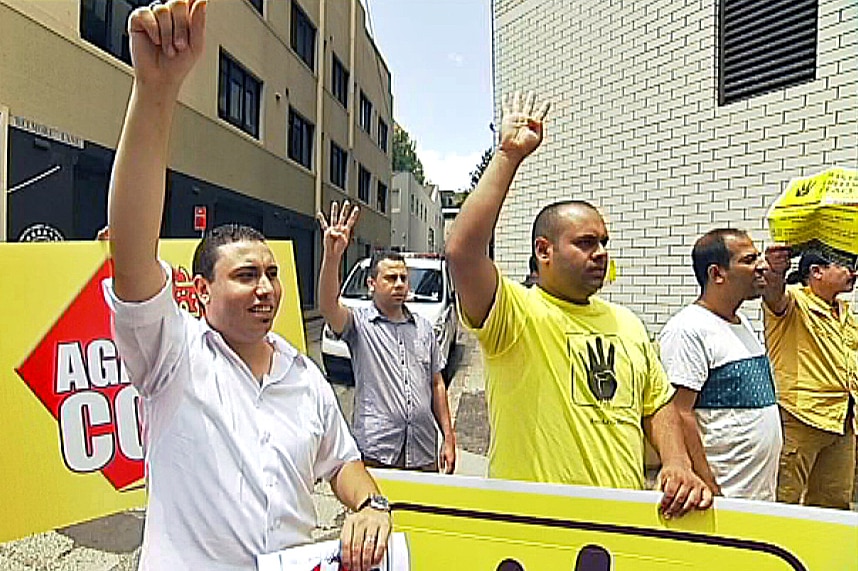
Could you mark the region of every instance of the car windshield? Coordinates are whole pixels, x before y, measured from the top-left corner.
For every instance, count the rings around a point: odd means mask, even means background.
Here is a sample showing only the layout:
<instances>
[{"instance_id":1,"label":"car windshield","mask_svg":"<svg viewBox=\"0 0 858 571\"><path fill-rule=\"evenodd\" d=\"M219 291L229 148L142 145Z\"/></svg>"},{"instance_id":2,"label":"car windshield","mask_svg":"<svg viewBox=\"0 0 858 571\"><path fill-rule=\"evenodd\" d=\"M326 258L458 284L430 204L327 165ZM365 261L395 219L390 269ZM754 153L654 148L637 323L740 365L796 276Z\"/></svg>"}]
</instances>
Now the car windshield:
<instances>
[{"instance_id":1,"label":"car windshield","mask_svg":"<svg viewBox=\"0 0 858 571\"><path fill-rule=\"evenodd\" d=\"M429 268L408 268L410 289L407 300L411 302L440 302L442 293L442 280L440 270ZM346 298L361 299L371 299L366 281L369 274L369 267L360 267L351 274L343 290L342 296Z\"/></svg>"}]
</instances>

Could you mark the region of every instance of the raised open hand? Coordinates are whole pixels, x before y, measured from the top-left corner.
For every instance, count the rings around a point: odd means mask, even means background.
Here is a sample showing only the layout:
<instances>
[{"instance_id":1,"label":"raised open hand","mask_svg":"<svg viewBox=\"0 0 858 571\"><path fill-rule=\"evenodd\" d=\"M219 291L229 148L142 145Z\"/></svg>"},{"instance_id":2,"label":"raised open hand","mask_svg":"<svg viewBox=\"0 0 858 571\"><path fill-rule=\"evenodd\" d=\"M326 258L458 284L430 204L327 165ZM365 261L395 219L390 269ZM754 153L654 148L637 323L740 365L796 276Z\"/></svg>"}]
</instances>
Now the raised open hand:
<instances>
[{"instance_id":1,"label":"raised open hand","mask_svg":"<svg viewBox=\"0 0 858 571\"><path fill-rule=\"evenodd\" d=\"M156 1L147 6L136 9L129 17L128 26L132 60L135 78L139 83L155 86L159 88L172 88L177 90L202 53L204 47L207 0L170 0L164 4Z\"/></svg>"},{"instance_id":2,"label":"raised open hand","mask_svg":"<svg viewBox=\"0 0 858 571\"><path fill-rule=\"evenodd\" d=\"M359 209L357 205L351 208L348 200L347 200L342 203L342 209L336 201L331 204L330 225L322 212L318 212L316 216L323 233L323 248L326 254L340 258L349 245L354 227L359 217Z\"/></svg>"},{"instance_id":3,"label":"raised open hand","mask_svg":"<svg viewBox=\"0 0 858 571\"><path fill-rule=\"evenodd\" d=\"M546 101L536 110L536 95L531 91L523 98L520 91L516 91L511 97L505 98L502 104L502 117L499 150L520 160L528 155L539 146L543 137L543 121L550 107L550 103Z\"/></svg>"}]
</instances>

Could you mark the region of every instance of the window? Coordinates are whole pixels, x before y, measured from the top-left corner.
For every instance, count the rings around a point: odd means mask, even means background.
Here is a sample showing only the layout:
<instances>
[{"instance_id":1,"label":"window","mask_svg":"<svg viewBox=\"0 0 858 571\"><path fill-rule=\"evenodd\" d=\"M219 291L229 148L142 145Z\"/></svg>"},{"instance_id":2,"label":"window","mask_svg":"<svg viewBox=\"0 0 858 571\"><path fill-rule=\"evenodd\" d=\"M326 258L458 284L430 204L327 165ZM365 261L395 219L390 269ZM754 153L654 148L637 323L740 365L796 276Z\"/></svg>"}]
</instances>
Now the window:
<instances>
[{"instance_id":1,"label":"window","mask_svg":"<svg viewBox=\"0 0 858 571\"><path fill-rule=\"evenodd\" d=\"M401 204L400 191L399 189L393 189L391 193L391 212L395 213L399 212L401 208Z\"/></svg>"},{"instance_id":2,"label":"window","mask_svg":"<svg viewBox=\"0 0 858 571\"><path fill-rule=\"evenodd\" d=\"M259 124L260 96L262 84L242 66L221 50L220 58L218 98L218 116L224 120L255 137L259 138Z\"/></svg>"},{"instance_id":3,"label":"window","mask_svg":"<svg viewBox=\"0 0 858 571\"><path fill-rule=\"evenodd\" d=\"M253 6L259 13L261 16L263 13L263 0L250 0L250 2Z\"/></svg>"},{"instance_id":4,"label":"window","mask_svg":"<svg viewBox=\"0 0 858 571\"><path fill-rule=\"evenodd\" d=\"M360 127L366 132L371 134L372 110L372 104L362 90L360 96Z\"/></svg>"},{"instance_id":5,"label":"window","mask_svg":"<svg viewBox=\"0 0 858 571\"><path fill-rule=\"evenodd\" d=\"M415 213L415 200L414 195L410 195L410 213L413 214Z\"/></svg>"},{"instance_id":6,"label":"window","mask_svg":"<svg viewBox=\"0 0 858 571\"><path fill-rule=\"evenodd\" d=\"M370 188L371 176L370 172L361 165L359 168L358 191L358 199L365 203L369 203Z\"/></svg>"},{"instance_id":7,"label":"window","mask_svg":"<svg viewBox=\"0 0 858 571\"><path fill-rule=\"evenodd\" d=\"M347 107L348 101L348 91L349 73L345 68L336 55L333 55L332 74L332 92L335 98L345 107Z\"/></svg>"},{"instance_id":8,"label":"window","mask_svg":"<svg viewBox=\"0 0 858 571\"><path fill-rule=\"evenodd\" d=\"M315 51L316 29L301 7L293 0L291 12L291 47L296 53L307 65L311 70L315 71Z\"/></svg>"},{"instance_id":9,"label":"window","mask_svg":"<svg viewBox=\"0 0 858 571\"><path fill-rule=\"evenodd\" d=\"M309 169L312 169L312 153L314 130L314 125L305 119L290 106L289 114L288 151L288 157Z\"/></svg>"},{"instance_id":10,"label":"window","mask_svg":"<svg viewBox=\"0 0 858 571\"><path fill-rule=\"evenodd\" d=\"M380 148L386 153L388 149L388 127L386 123L379 117L378 124L378 143Z\"/></svg>"},{"instance_id":11,"label":"window","mask_svg":"<svg viewBox=\"0 0 858 571\"><path fill-rule=\"evenodd\" d=\"M377 189L376 204L377 210L383 213L386 213L387 201L387 197L388 189L386 185L379 181L377 185Z\"/></svg>"},{"instance_id":12,"label":"window","mask_svg":"<svg viewBox=\"0 0 858 571\"><path fill-rule=\"evenodd\" d=\"M332 141L330 147L330 182L341 189L345 189L347 170L348 153Z\"/></svg>"},{"instance_id":13,"label":"window","mask_svg":"<svg viewBox=\"0 0 858 571\"><path fill-rule=\"evenodd\" d=\"M816 62L818 0L719 0L719 104L723 105L789 86L810 81L815 78Z\"/></svg>"},{"instance_id":14,"label":"window","mask_svg":"<svg viewBox=\"0 0 858 571\"><path fill-rule=\"evenodd\" d=\"M149 4L144 0L82 0L80 14L80 32L83 39L130 65L131 61L127 28L127 21L130 14L135 8Z\"/></svg>"}]
</instances>

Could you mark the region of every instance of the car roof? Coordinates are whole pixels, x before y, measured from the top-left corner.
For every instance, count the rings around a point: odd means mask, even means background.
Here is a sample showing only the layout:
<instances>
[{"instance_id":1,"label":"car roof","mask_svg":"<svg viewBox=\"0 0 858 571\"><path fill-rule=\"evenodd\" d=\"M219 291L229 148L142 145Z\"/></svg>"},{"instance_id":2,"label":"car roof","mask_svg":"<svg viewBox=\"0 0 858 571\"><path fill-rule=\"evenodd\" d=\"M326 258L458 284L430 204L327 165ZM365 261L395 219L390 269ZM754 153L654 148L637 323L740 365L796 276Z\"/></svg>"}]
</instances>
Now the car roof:
<instances>
[{"instance_id":1,"label":"car roof","mask_svg":"<svg viewBox=\"0 0 858 571\"><path fill-rule=\"evenodd\" d=\"M441 268L444 258L436 254L429 254L406 252L400 253L404 257L406 266L421 269L427 268L432 269ZM356 266L364 267L368 267L371 258L363 258L356 263Z\"/></svg>"}]
</instances>

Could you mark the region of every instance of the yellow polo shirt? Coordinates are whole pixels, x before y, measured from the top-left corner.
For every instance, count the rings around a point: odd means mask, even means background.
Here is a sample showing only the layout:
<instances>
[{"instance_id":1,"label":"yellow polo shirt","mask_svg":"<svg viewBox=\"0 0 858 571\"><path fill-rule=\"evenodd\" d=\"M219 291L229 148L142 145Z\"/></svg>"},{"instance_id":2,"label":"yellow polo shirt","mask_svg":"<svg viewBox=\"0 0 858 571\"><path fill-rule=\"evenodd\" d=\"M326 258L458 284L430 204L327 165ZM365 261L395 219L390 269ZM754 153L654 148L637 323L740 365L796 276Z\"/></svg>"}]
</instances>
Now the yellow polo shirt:
<instances>
[{"instance_id":1,"label":"yellow polo shirt","mask_svg":"<svg viewBox=\"0 0 858 571\"><path fill-rule=\"evenodd\" d=\"M807 424L826 431L843 434L850 392L858 397L858 325L846 302L839 299L839 316L835 317L829 304L814 294L809 287L796 285L787 287L788 304L783 314L778 317L764 305L765 338L778 390L778 402L786 411Z\"/></svg>"},{"instance_id":2,"label":"yellow polo shirt","mask_svg":"<svg viewBox=\"0 0 858 571\"><path fill-rule=\"evenodd\" d=\"M593 296L587 305L577 305L555 298L536 286L530 289L500 277L492 308L483 326L476 329L463 314L463 322L475 333L482 347L485 363L486 387L492 437L489 450L489 476L495 478L636 489L644 488L644 437L641 418L651 415L671 400L673 392L641 321L628 310Z\"/></svg>"}]
</instances>

